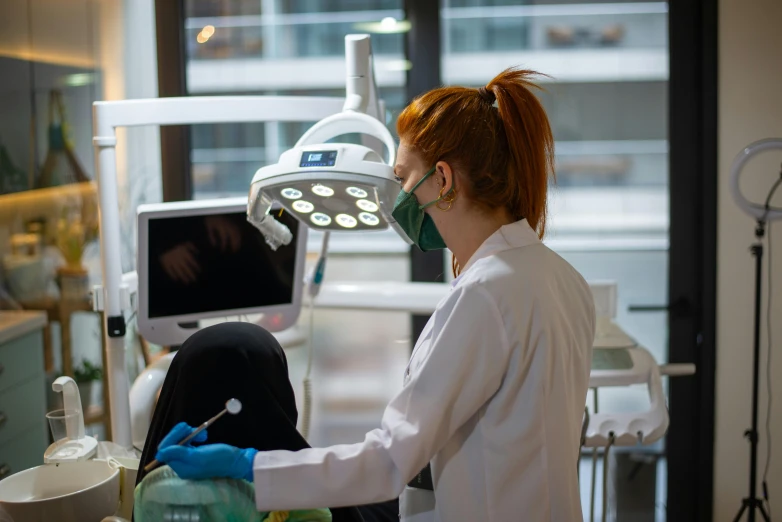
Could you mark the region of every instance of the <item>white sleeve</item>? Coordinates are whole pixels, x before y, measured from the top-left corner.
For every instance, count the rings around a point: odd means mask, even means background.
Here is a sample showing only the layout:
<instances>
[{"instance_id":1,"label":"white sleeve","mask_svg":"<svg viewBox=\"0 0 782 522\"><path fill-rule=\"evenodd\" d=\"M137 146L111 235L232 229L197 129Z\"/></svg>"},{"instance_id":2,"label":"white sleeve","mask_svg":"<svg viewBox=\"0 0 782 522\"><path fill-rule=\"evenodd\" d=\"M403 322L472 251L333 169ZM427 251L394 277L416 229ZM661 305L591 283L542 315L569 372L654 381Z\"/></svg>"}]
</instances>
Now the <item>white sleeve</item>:
<instances>
[{"instance_id":1,"label":"white sleeve","mask_svg":"<svg viewBox=\"0 0 782 522\"><path fill-rule=\"evenodd\" d=\"M254 460L254 482L258 509L262 511L333 507L374 503L398 497L406 485L431 459L456 431L472 417L498 390L505 372L510 349L499 310L488 292L479 286L455 289L440 311L435 313L432 344L425 359L410 380L386 408L380 428L369 432L362 443L301 450L297 452L281 451L259 452Z\"/></svg>"}]
</instances>

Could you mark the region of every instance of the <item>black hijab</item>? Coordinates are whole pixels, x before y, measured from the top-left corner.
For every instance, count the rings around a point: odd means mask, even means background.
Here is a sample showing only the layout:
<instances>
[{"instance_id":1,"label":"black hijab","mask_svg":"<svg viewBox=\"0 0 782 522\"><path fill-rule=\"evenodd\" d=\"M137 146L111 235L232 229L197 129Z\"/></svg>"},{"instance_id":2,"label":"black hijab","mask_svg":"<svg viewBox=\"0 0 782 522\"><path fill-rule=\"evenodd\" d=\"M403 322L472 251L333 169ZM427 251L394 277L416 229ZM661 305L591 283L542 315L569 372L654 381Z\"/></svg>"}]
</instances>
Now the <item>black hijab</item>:
<instances>
[{"instance_id":1,"label":"black hijab","mask_svg":"<svg viewBox=\"0 0 782 522\"><path fill-rule=\"evenodd\" d=\"M280 449L294 451L310 447L296 429L297 413L294 393L289 380L286 357L276 338L260 326L248 323L223 323L198 331L187 340L174 358L166 376L153 416L140 461L137 484L145 477L143 468L154 459L160 442L176 424L183 421L192 426L197 426L224 409L226 400L237 397L242 403L242 411L236 415L225 415L208 429L208 443L222 443L241 448L254 448L260 451L276 450ZM333 522L362 522L363 518L356 507L331 509Z\"/></svg>"}]
</instances>

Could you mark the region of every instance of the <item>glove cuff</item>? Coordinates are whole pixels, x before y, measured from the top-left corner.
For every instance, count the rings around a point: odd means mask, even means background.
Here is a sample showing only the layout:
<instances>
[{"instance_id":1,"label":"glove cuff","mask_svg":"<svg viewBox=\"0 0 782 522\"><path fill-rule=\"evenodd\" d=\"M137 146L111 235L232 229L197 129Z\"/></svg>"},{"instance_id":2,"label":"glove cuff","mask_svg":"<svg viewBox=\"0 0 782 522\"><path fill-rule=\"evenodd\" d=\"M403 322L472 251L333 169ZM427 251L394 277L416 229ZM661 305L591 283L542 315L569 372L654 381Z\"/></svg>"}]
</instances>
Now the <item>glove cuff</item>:
<instances>
[{"instance_id":1,"label":"glove cuff","mask_svg":"<svg viewBox=\"0 0 782 522\"><path fill-rule=\"evenodd\" d=\"M243 450L243 459L246 464L246 470L245 474L242 478L247 481L252 483L254 480L254 460L258 450L252 448L248 448Z\"/></svg>"}]
</instances>

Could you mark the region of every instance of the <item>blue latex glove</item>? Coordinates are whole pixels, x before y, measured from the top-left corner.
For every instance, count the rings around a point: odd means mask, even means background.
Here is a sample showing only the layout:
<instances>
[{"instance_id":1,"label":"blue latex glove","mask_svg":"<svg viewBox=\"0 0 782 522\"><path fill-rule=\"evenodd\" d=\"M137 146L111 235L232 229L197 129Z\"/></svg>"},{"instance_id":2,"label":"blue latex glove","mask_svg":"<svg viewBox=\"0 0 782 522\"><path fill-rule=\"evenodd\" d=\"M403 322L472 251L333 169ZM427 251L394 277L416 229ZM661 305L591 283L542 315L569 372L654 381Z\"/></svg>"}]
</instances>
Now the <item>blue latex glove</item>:
<instances>
[{"instance_id":1,"label":"blue latex glove","mask_svg":"<svg viewBox=\"0 0 782 522\"><path fill-rule=\"evenodd\" d=\"M163 438L158 447L159 450L170 446L178 445L179 442L196 430L196 429L184 422L180 422ZM190 446L194 443L204 443L207 439L207 430L205 429L185 445Z\"/></svg>"},{"instance_id":2,"label":"blue latex glove","mask_svg":"<svg viewBox=\"0 0 782 522\"><path fill-rule=\"evenodd\" d=\"M187 479L230 478L253 481L253 463L257 450L251 448L242 449L224 444L212 444L195 447L187 445L183 446L176 445L178 441L189 434L194 429L185 424L183 428L181 424L175 427L163 440L160 445L156 457L159 462L169 465L180 478ZM203 432L193 439L203 443L206 439Z\"/></svg>"}]
</instances>

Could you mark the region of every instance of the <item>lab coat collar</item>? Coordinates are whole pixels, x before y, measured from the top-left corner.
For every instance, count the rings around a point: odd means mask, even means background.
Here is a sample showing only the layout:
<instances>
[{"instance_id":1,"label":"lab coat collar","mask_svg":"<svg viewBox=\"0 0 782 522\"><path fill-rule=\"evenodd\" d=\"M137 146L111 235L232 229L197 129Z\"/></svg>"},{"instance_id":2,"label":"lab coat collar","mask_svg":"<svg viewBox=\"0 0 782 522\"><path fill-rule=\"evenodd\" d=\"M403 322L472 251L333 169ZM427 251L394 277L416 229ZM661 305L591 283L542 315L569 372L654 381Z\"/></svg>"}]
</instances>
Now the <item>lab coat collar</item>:
<instances>
[{"instance_id":1,"label":"lab coat collar","mask_svg":"<svg viewBox=\"0 0 782 522\"><path fill-rule=\"evenodd\" d=\"M530 226L526 219L505 225L500 228L488 238L484 242L476 251L462 270L459 276L452 281L451 286L455 287L467 271L479 260L511 249L518 248L541 242L537 234Z\"/></svg>"}]
</instances>

